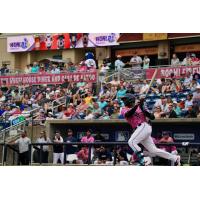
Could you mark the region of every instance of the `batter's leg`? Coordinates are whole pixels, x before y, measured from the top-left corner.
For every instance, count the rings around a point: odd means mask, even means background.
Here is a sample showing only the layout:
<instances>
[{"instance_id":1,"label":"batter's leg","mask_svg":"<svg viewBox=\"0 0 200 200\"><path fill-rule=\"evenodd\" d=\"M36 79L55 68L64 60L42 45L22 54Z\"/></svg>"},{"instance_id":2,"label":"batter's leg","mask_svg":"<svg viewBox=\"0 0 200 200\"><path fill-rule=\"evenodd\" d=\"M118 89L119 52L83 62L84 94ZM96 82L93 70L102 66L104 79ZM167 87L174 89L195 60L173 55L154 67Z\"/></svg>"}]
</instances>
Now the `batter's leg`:
<instances>
[{"instance_id":1,"label":"batter's leg","mask_svg":"<svg viewBox=\"0 0 200 200\"><path fill-rule=\"evenodd\" d=\"M145 165L144 157L143 153L141 149L138 145L142 141L147 137L147 134L149 134L149 131L146 123L142 123L133 133L131 136L130 140L129 138L128 144L137 156L139 160L139 162L141 165Z\"/></svg>"},{"instance_id":2,"label":"batter's leg","mask_svg":"<svg viewBox=\"0 0 200 200\"><path fill-rule=\"evenodd\" d=\"M156 147L150 135L149 137L148 137L140 143L149 151L149 152L157 156L170 160L174 162L176 162L178 158L178 156L176 155L174 155L163 150Z\"/></svg>"}]
</instances>

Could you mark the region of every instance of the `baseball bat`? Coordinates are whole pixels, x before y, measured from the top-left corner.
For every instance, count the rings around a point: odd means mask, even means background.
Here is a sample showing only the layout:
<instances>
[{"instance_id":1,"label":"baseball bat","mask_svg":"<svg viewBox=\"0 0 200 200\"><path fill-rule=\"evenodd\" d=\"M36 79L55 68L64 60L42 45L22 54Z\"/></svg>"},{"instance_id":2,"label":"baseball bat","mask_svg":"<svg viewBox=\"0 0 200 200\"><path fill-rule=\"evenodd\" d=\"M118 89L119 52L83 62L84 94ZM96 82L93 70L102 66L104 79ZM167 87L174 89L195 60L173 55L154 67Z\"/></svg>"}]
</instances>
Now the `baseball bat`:
<instances>
[{"instance_id":1,"label":"baseball bat","mask_svg":"<svg viewBox=\"0 0 200 200\"><path fill-rule=\"evenodd\" d=\"M146 92L145 97L145 99L147 95L156 77L158 70L158 68L156 68L153 75L149 84L149 86Z\"/></svg>"}]
</instances>

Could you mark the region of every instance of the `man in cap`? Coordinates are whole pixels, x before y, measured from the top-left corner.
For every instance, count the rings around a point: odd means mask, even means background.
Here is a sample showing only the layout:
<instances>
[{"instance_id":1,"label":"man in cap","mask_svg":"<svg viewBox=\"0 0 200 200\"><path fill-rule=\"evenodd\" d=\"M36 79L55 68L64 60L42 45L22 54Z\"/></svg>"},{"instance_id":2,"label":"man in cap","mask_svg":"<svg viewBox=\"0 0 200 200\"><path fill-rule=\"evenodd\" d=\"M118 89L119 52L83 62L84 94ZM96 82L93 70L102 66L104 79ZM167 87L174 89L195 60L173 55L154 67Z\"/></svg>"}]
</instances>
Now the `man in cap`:
<instances>
[{"instance_id":1,"label":"man in cap","mask_svg":"<svg viewBox=\"0 0 200 200\"><path fill-rule=\"evenodd\" d=\"M117 55L117 60L115 62L115 71L120 71L125 65L123 61L121 61L121 55Z\"/></svg>"},{"instance_id":2,"label":"man in cap","mask_svg":"<svg viewBox=\"0 0 200 200\"><path fill-rule=\"evenodd\" d=\"M60 131L57 130L55 133L55 136L53 142L56 144L53 147L53 164L57 164L60 159L61 164L62 163L63 165L64 161L64 152L63 145L60 144L63 143L64 140L63 139L60 134Z\"/></svg>"},{"instance_id":3,"label":"man in cap","mask_svg":"<svg viewBox=\"0 0 200 200\"><path fill-rule=\"evenodd\" d=\"M29 145L31 142L31 141L27 136L27 135L26 131L22 131L20 138L15 141L14 143L18 145L19 149L19 163L22 165L28 165L29 163Z\"/></svg>"},{"instance_id":4,"label":"man in cap","mask_svg":"<svg viewBox=\"0 0 200 200\"><path fill-rule=\"evenodd\" d=\"M122 108L121 113L132 127L134 131L130 138L128 142L128 144L137 156L139 160L139 162L141 166L146 166L151 164L151 160L146 158L143 153L142 150L138 144L141 143L149 152L150 153L164 158L170 160L175 161L176 165L180 165L180 156L174 155L157 148L154 143L151 136L152 129L151 125L147 122L147 118L151 119L155 119L154 115L151 114L144 105L144 99L139 100L141 101L135 102L135 98L133 94L126 94L122 99L125 105L126 106Z\"/></svg>"}]
</instances>

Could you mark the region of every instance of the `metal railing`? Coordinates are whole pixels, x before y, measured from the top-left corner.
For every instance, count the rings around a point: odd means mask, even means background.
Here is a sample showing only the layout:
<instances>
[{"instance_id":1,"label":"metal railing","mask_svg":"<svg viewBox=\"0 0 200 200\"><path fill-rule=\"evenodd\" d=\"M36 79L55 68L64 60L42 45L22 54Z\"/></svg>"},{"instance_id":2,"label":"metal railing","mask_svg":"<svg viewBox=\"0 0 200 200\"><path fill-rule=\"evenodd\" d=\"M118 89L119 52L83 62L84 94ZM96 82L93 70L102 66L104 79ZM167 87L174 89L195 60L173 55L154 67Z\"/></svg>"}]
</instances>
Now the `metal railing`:
<instances>
[{"instance_id":1,"label":"metal railing","mask_svg":"<svg viewBox=\"0 0 200 200\"><path fill-rule=\"evenodd\" d=\"M66 96L62 96L64 97L59 97L61 98L56 99L53 101L51 102L53 103L51 103L49 108L52 109L52 113L54 114L55 108L56 110L59 106L67 104L66 103Z\"/></svg>"},{"instance_id":2,"label":"metal railing","mask_svg":"<svg viewBox=\"0 0 200 200\"><path fill-rule=\"evenodd\" d=\"M128 146L127 142L102 142L86 143L76 142L73 142L69 143L33 143L29 144L29 148L28 152L29 156L29 165L35 164L33 162L33 148L39 150L39 162L36 164L42 165L42 154L43 146L49 146L60 145L64 148L69 145L72 146L77 145L80 147L84 146L88 148L88 158L86 163L83 164L88 165L92 165L92 148L95 147L100 146L109 147L113 149L112 151L113 153L113 160L112 165L116 165L117 163L117 148L123 146ZM190 148L198 148L200 147L200 143L195 143L185 142L179 143L175 142L173 143L157 143L156 146L173 146L185 148L189 149ZM0 147L1 145L3 148L2 163L0 164L5 165L7 165L7 152L8 148L13 150L14 151L18 154L19 154L19 151L13 146L17 146L16 145L7 143L0 143ZM63 151L64 153L64 164L66 164L66 155L67 155L65 151ZM189 164L191 155L189 154L188 164ZM19 164L19 161L16 162ZM13 163L15 163L14 160Z\"/></svg>"}]
</instances>

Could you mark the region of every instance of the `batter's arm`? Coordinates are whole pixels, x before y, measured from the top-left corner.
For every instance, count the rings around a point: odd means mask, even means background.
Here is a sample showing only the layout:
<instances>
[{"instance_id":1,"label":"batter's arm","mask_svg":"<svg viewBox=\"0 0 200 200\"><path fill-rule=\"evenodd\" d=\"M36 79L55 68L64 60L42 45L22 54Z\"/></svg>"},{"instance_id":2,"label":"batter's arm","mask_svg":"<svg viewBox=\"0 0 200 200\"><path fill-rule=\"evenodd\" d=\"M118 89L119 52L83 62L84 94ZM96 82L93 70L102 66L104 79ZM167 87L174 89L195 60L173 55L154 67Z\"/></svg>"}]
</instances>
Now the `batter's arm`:
<instances>
[{"instance_id":1,"label":"batter's arm","mask_svg":"<svg viewBox=\"0 0 200 200\"><path fill-rule=\"evenodd\" d=\"M128 118L132 116L132 114L133 116L135 112L139 105L138 104L136 105L128 111L125 113L125 118Z\"/></svg>"},{"instance_id":2,"label":"batter's arm","mask_svg":"<svg viewBox=\"0 0 200 200\"><path fill-rule=\"evenodd\" d=\"M155 116L146 109L144 107L144 99L141 99L140 102L139 107L140 105L140 109L144 112L145 116L149 118L150 120L154 120L155 118Z\"/></svg>"}]
</instances>

